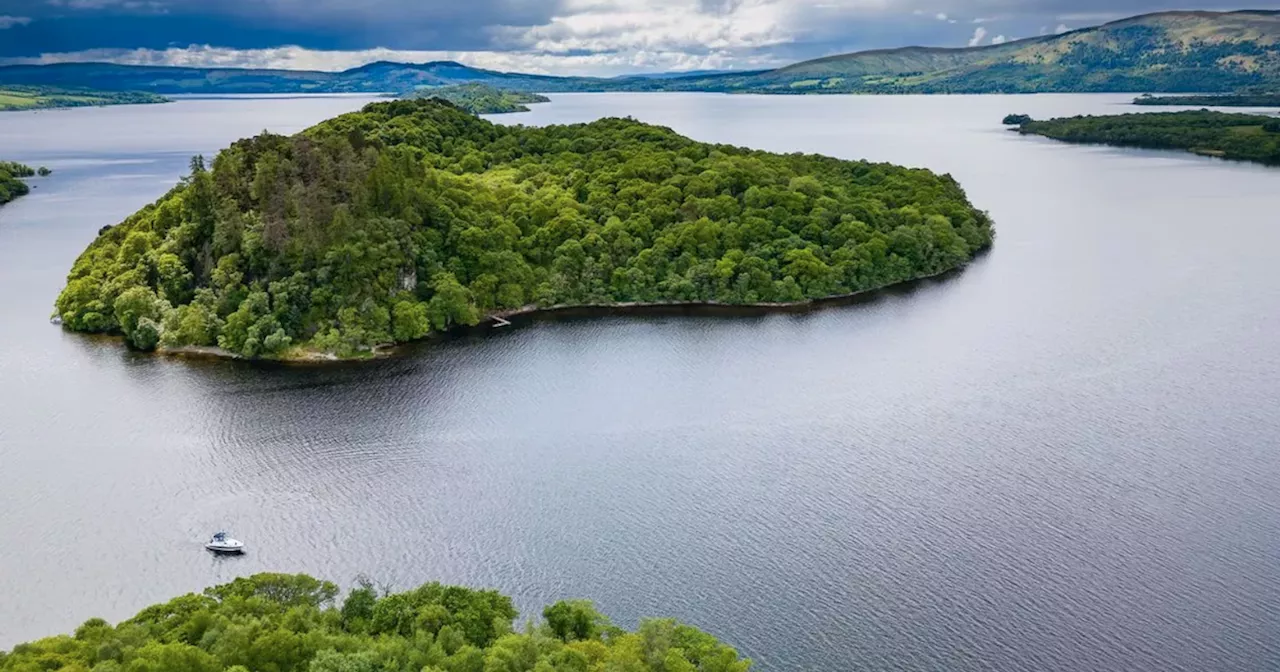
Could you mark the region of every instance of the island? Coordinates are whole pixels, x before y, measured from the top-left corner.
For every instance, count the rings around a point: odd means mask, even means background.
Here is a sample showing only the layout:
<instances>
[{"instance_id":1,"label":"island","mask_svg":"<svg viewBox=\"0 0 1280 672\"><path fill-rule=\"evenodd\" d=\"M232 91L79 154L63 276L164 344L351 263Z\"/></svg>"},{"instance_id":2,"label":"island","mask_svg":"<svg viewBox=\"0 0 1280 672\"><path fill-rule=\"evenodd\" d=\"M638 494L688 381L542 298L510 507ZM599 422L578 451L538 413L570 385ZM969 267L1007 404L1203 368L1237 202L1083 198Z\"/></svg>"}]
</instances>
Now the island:
<instances>
[{"instance_id":1,"label":"island","mask_svg":"<svg viewBox=\"0 0 1280 672\"><path fill-rule=\"evenodd\" d=\"M65 89L43 86L17 86L7 85L0 88L0 111L11 111L133 104L153 104L170 102L168 98L151 93L98 91L86 89Z\"/></svg>"},{"instance_id":2,"label":"island","mask_svg":"<svg viewBox=\"0 0 1280 672\"><path fill-rule=\"evenodd\" d=\"M546 96L534 93L505 90L477 83L416 90L408 97L418 99L438 99L447 101L474 114L502 114L530 111L526 105L551 102Z\"/></svg>"},{"instance_id":3,"label":"island","mask_svg":"<svg viewBox=\"0 0 1280 672\"><path fill-rule=\"evenodd\" d=\"M0 205L3 205L19 197L29 193L30 187L23 179L38 175L42 177L50 175L52 171L45 167L34 169L29 166L15 162L0 161Z\"/></svg>"},{"instance_id":4,"label":"island","mask_svg":"<svg viewBox=\"0 0 1280 672\"><path fill-rule=\"evenodd\" d=\"M440 672L527 670L540 672L606 670L664 670L668 672L748 672L752 662L710 634L672 619L644 619L632 633L616 626L586 601L561 601L543 609L540 621L529 620L518 630L512 625L518 614L510 598L497 592L430 583L409 591L395 593L376 590L368 581L361 582L338 603L339 587L306 575L258 574L148 607L114 627L100 617L87 620L70 635L57 636L19 645L7 654L0 651L0 672L26 672L30 670L186 672L248 672L253 669L286 672L371 672L385 670Z\"/></svg>"},{"instance_id":5,"label":"island","mask_svg":"<svg viewBox=\"0 0 1280 672\"><path fill-rule=\"evenodd\" d=\"M500 126L437 99L377 102L289 137L267 134L236 142L209 165L193 158L190 175L158 201L102 232L74 264L55 306L65 328L79 332L120 334L137 350L209 348L244 358L304 359L368 357L381 345L405 342L488 319L565 306L632 306L640 304L795 306L942 274L962 267L993 242L992 224L952 177L920 169L802 154L783 155L693 141L664 128L617 117L568 126Z\"/></svg>"},{"instance_id":6,"label":"island","mask_svg":"<svg viewBox=\"0 0 1280 672\"><path fill-rule=\"evenodd\" d=\"M1280 166L1280 118L1258 115L1238 114L1201 110L1193 111L1129 114L1105 116L1081 116L1043 121L1027 120L1014 129L1023 134L1034 134L1066 142L1157 149L1182 150L1208 156Z\"/></svg>"},{"instance_id":7,"label":"island","mask_svg":"<svg viewBox=\"0 0 1280 672\"><path fill-rule=\"evenodd\" d=\"M1147 93L1133 100L1134 105L1148 106L1228 107L1280 107L1280 93L1242 93L1211 95L1177 95L1155 96Z\"/></svg>"}]
</instances>

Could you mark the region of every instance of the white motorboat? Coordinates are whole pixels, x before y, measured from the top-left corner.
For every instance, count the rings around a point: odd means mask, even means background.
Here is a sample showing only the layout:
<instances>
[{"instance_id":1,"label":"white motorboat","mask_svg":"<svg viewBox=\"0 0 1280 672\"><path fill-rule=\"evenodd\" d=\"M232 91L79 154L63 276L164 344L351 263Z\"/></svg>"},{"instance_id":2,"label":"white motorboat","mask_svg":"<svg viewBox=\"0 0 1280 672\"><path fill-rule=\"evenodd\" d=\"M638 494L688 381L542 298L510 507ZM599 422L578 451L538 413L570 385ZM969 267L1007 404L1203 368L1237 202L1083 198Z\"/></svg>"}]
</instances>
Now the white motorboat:
<instances>
[{"instance_id":1,"label":"white motorboat","mask_svg":"<svg viewBox=\"0 0 1280 672\"><path fill-rule=\"evenodd\" d=\"M236 554L243 553L245 549L245 545L240 541L231 538L224 532L219 532L214 534L210 541L205 544L206 549L215 553L226 554Z\"/></svg>"}]
</instances>

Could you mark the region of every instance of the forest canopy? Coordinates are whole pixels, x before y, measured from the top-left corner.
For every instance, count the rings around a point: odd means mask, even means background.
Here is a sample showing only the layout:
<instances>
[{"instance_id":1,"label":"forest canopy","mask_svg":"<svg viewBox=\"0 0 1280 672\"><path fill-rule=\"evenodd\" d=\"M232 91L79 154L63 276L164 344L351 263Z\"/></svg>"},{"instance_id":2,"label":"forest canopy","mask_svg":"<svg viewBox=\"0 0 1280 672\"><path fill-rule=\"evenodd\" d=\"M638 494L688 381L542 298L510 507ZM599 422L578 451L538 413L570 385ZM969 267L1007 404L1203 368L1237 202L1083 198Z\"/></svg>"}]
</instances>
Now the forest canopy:
<instances>
[{"instance_id":1,"label":"forest canopy","mask_svg":"<svg viewBox=\"0 0 1280 672\"><path fill-rule=\"evenodd\" d=\"M402 593L379 592L365 581L338 603L339 589L332 583L303 575L259 574L152 606L114 627L97 617L86 622L73 633L18 645L9 653L0 652L0 672L607 672L747 672L751 663L707 633L669 619L642 620L635 633L619 629L585 601L563 601L543 609L541 622L528 621L518 632L512 627L517 614L509 598L494 591L430 584Z\"/></svg>"},{"instance_id":2,"label":"forest canopy","mask_svg":"<svg viewBox=\"0 0 1280 672\"><path fill-rule=\"evenodd\" d=\"M1159 149L1175 149L1228 159L1250 161L1271 165L1280 165L1280 120L1274 117L1200 110L1191 111L1131 114L1104 116L1081 116L1040 121L1027 120L1017 129L1024 134L1035 134L1067 142Z\"/></svg>"},{"instance_id":3,"label":"forest canopy","mask_svg":"<svg viewBox=\"0 0 1280 672\"><path fill-rule=\"evenodd\" d=\"M74 264L56 308L68 329L121 334L134 348L217 346L241 356L287 358L318 352L357 357L376 345L408 341L458 325L473 325L486 316L533 306L663 302L777 303L805 301L876 288L956 269L993 242L989 216L973 207L954 178L924 170L798 154L782 155L693 141L666 129L623 118L543 128L497 126L439 100L407 100L373 104L290 137L268 134L237 142L211 163L194 158L190 175L160 200L101 233Z\"/></svg>"}]
</instances>

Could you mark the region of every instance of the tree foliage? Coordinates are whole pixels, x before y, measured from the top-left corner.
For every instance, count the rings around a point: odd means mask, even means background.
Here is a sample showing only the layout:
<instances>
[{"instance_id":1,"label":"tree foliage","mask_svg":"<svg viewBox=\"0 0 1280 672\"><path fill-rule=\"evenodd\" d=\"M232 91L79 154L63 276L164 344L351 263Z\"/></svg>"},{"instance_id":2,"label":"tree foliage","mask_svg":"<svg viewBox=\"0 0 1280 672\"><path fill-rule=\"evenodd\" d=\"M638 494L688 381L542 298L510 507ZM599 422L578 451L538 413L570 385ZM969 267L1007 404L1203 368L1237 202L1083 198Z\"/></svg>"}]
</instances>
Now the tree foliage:
<instances>
[{"instance_id":1,"label":"tree foliage","mask_svg":"<svg viewBox=\"0 0 1280 672\"><path fill-rule=\"evenodd\" d=\"M22 179L36 175L37 171L26 165L14 162L0 161L0 206L28 193L30 188ZM40 173L44 176L48 173Z\"/></svg>"},{"instance_id":2,"label":"tree foliage","mask_svg":"<svg viewBox=\"0 0 1280 672\"><path fill-rule=\"evenodd\" d=\"M89 619L70 636L56 636L16 646L10 653L0 653L0 672L614 672L746 672L751 663L707 633L671 620L645 620L634 634L612 626L587 602L561 602L546 609L547 623L512 632L516 612L509 598L493 591L429 584L408 592L379 595L367 581L349 593L339 607L335 584L300 575L260 574L146 608L136 616L113 627L101 619Z\"/></svg>"},{"instance_id":3,"label":"tree foliage","mask_svg":"<svg viewBox=\"0 0 1280 672\"><path fill-rule=\"evenodd\" d=\"M1280 93L1263 91L1254 92L1240 92L1229 94L1197 95L1177 95L1155 96L1146 93L1133 101L1134 105L1149 106L1191 106L1224 107L1275 107L1280 108Z\"/></svg>"},{"instance_id":4,"label":"tree foliage","mask_svg":"<svg viewBox=\"0 0 1280 672\"><path fill-rule=\"evenodd\" d=\"M279 357L298 347L347 356L528 306L663 302L765 303L802 301L872 289L957 268L992 243L991 220L972 206L954 179L924 170L798 154L782 155L695 142L666 129L622 118L545 128L499 127L437 100L380 102L290 137L267 134L235 143L208 166L193 160L191 175L157 202L101 233L76 262L56 306L68 329L121 333L137 348L150 344L152 323L160 325L159 343L168 347L214 344L248 357Z\"/></svg>"},{"instance_id":5,"label":"tree foliage","mask_svg":"<svg viewBox=\"0 0 1280 672\"><path fill-rule=\"evenodd\" d=\"M1018 131L1070 142L1159 149L1180 149L1206 155L1280 166L1280 122L1273 117L1202 110L1178 112L1131 114L1107 116L1082 116L1030 122L1022 125Z\"/></svg>"}]
</instances>

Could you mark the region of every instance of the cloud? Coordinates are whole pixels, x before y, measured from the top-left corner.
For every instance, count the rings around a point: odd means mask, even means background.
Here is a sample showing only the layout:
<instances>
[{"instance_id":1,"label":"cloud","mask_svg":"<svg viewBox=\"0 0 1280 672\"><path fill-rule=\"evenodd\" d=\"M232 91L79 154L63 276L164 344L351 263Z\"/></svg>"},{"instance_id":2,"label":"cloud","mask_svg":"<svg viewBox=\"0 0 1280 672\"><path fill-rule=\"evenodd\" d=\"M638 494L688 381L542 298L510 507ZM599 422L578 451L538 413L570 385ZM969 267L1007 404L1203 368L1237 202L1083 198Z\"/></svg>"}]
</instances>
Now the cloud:
<instances>
[{"instance_id":1,"label":"cloud","mask_svg":"<svg viewBox=\"0 0 1280 672\"><path fill-rule=\"evenodd\" d=\"M1005 35L1001 34L996 36L997 37L992 38L991 43L993 45L997 45L1005 43L1007 39Z\"/></svg>"},{"instance_id":2,"label":"cloud","mask_svg":"<svg viewBox=\"0 0 1280 672\"><path fill-rule=\"evenodd\" d=\"M85 53L111 54L110 58L172 59L176 62L233 58L256 62L265 59L295 67L348 63L375 53L403 60L414 54L462 54L458 61L512 64L513 69L584 72L706 66L748 68L864 49L911 45L952 46L986 42L992 33L1031 35L1080 26L1169 7L1169 0L0 0L0 28L11 28L0 41L0 61L83 58ZM1237 9L1241 0L1195 0L1200 9ZM1256 3L1280 8L1280 0L1262 0ZM979 36L972 26L986 29Z\"/></svg>"},{"instance_id":3,"label":"cloud","mask_svg":"<svg viewBox=\"0 0 1280 672\"><path fill-rule=\"evenodd\" d=\"M796 40L787 3L771 0L740 0L721 4L708 11L705 2L696 3L663 1L638 2L634 0L571 0L577 11L553 17L545 24L523 28L503 27L492 31L498 40L498 46L548 54L600 53L626 51L680 51L688 53L706 53L729 49L755 49Z\"/></svg>"},{"instance_id":4,"label":"cloud","mask_svg":"<svg viewBox=\"0 0 1280 672\"><path fill-rule=\"evenodd\" d=\"M1068 32L1070 30L1066 24L1060 23L1054 30L1055 34L1062 34Z\"/></svg>"},{"instance_id":5,"label":"cloud","mask_svg":"<svg viewBox=\"0 0 1280 672\"><path fill-rule=\"evenodd\" d=\"M980 26L975 29L972 37L967 44L971 47L979 46L985 38L988 32L985 27Z\"/></svg>"}]
</instances>

